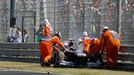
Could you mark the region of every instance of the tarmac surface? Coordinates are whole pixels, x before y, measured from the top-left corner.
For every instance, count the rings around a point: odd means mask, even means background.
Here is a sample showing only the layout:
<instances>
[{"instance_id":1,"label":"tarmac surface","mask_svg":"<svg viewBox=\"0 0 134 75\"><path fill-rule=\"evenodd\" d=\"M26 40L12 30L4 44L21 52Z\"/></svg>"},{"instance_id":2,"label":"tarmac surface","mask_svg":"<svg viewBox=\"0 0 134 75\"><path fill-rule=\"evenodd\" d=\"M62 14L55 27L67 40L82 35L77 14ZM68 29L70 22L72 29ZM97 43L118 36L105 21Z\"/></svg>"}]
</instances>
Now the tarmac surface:
<instances>
[{"instance_id":1,"label":"tarmac surface","mask_svg":"<svg viewBox=\"0 0 134 75\"><path fill-rule=\"evenodd\" d=\"M22 71L12 70L4 69L0 69L0 75L59 75L57 74L52 74L48 72L47 73L43 73L31 72Z\"/></svg>"}]
</instances>

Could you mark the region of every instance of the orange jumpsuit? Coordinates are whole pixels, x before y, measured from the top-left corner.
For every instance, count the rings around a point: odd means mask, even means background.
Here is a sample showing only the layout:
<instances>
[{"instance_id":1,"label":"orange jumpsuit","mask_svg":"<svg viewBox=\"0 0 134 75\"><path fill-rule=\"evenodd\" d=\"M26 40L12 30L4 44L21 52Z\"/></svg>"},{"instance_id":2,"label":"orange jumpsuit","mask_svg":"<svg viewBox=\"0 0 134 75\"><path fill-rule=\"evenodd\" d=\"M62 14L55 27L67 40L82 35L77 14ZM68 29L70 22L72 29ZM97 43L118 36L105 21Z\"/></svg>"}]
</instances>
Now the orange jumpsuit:
<instances>
[{"instance_id":1,"label":"orange jumpsuit","mask_svg":"<svg viewBox=\"0 0 134 75\"><path fill-rule=\"evenodd\" d=\"M101 40L101 49L102 51L105 47L106 51L106 54L107 66L115 67L116 63L117 63L118 53L118 52L120 48L120 37L117 33L111 34L113 33L109 30L105 31L102 35Z\"/></svg>"},{"instance_id":2,"label":"orange jumpsuit","mask_svg":"<svg viewBox=\"0 0 134 75\"><path fill-rule=\"evenodd\" d=\"M94 42L92 43L90 49L89 50L89 54L88 52L89 56L89 59L93 62L97 62L99 60L103 66L103 62L104 63L102 58L102 54L99 53L101 49L100 40L101 39L97 39L92 41Z\"/></svg>"},{"instance_id":3,"label":"orange jumpsuit","mask_svg":"<svg viewBox=\"0 0 134 75\"><path fill-rule=\"evenodd\" d=\"M40 49L41 57L42 58L44 62L49 62L47 61L51 60L52 57L53 47L55 44L59 44L57 45L60 46L62 49L64 46L60 40L56 35L55 37L51 38L51 39L46 41L46 40L41 41L40 45Z\"/></svg>"},{"instance_id":4,"label":"orange jumpsuit","mask_svg":"<svg viewBox=\"0 0 134 75\"><path fill-rule=\"evenodd\" d=\"M44 36L51 37L52 27L50 25L46 25L44 28Z\"/></svg>"},{"instance_id":5,"label":"orange jumpsuit","mask_svg":"<svg viewBox=\"0 0 134 75\"><path fill-rule=\"evenodd\" d=\"M90 51L89 53L95 54L93 53L99 53L100 49L100 39L94 40L94 43L92 44L92 48L90 48L89 52Z\"/></svg>"},{"instance_id":6,"label":"orange jumpsuit","mask_svg":"<svg viewBox=\"0 0 134 75\"><path fill-rule=\"evenodd\" d=\"M89 53L89 50L91 49L89 49L91 45L93 42L93 40L91 38L87 37L86 36L83 40L84 46L83 52L85 53Z\"/></svg>"}]
</instances>

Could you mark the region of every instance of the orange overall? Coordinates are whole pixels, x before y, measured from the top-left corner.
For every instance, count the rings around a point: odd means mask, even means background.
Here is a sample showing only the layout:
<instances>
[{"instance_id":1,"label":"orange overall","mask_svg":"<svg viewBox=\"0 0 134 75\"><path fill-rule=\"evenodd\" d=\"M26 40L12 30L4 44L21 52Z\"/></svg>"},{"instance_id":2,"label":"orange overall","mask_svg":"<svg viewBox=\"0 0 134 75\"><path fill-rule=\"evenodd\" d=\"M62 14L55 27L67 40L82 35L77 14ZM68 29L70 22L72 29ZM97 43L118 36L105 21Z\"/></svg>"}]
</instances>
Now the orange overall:
<instances>
[{"instance_id":1,"label":"orange overall","mask_svg":"<svg viewBox=\"0 0 134 75\"><path fill-rule=\"evenodd\" d=\"M42 58L44 62L49 62L47 61L51 60L52 57L53 47L55 44L59 44L57 45L60 46L62 49L64 46L60 40L57 36L54 37L50 39L51 40L45 41L46 40L41 41L40 45L40 49L41 57Z\"/></svg>"},{"instance_id":2,"label":"orange overall","mask_svg":"<svg viewBox=\"0 0 134 75\"><path fill-rule=\"evenodd\" d=\"M90 48L90 49L89 52L90 50L89 54L92 53L92 54L97 53L99 53L100 49L100 40L98 39L93 41L95 42L92 44L92 48Z\"/></svg>"},{"instance_id":3,"label":"orange overall","mask_svg":"<svg viewBox=\"0 0 134 75\"><path fill-rule=\"evenodd\" d=\"M114 31L113 33L115 34L112 34L112 31L108 30L106 31L102 34L101 41L101 49L102 51L105 47L106 51L106 56L107 62L107 66L114 67L115 67L115 66L117 62L118 56L118 52L120 48L120 39L119 35Z\"/></svg>"},{"instance_id":4,"label":"orange overall","mask_svg":"<svg viewBox=\"0 0 134 75\"><path fill-rule=\"evenodd\" d=\"M50 25L46 25L44 28L44 36L51 37L51 35L52 27Z\"/></svg>"},{"instance_id":5,"label":"orange overall","mask_svg":"<svg viewBox=\"0 0 134 75\"><path fill-rule=\"evenodd\" d=\"M87 37L83 39L84 47L83 52L85 53L89 53L89 50L91 49L89 49L91 45L93 42L94 41L90 38L87 38Z\"/></svg>"}]
</instances>

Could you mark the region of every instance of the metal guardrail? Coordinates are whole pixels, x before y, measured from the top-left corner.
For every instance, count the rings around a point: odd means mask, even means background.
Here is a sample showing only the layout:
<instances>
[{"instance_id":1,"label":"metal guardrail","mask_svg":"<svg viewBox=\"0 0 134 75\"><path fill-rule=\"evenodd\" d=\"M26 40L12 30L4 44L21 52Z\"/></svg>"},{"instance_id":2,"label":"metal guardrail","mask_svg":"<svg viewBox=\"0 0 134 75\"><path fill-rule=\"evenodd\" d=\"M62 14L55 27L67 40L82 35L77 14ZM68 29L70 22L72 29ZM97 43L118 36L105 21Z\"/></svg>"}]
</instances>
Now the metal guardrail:
<instances>
[{"instance_id":1,"label":"metal guardrail","mask_svg":"<svg viewBox=\"0 0 134 75\"><path fill-rule=\"evenodd\" d=\"M6 49L10 48L15 49L38 49L39 48L38 43L10 43L6 42L8 43L0 43L0 48L3 49L5 48Z\"/></svg>"},{"instance_id":2,"label":"metal guardrail","mask_svg":"<svg viewBox=\"0 0 134 75\"><path fill-rule=\"evenodd\" d=\"M38 43L0 43L0 60L13 61L29 62L39 62L40 54L39 50L39 46Z\"/></svg>"},{"instance_id":3,"label":"metal guardrail","mask_svg":"<svg viewBox=\"0 0 134 75\"><path fill-rule=\"evenodd\" d=\"M129 69L134 70L134 45L122 45L120 49L119 55L118 58L118 63L117 67L120 68L125 69ZM103 55L104 59L106 59L106 54Z\"/></svg>"},{"instance_id":4,"label":"metal guardrail","mask_svg":"<svg viewBox=\"0 0 134 75\"><path fill-rule=\"evenodd\" d=\"M41 62L39 61L40 59L39 60L40 56L39 47L38 43L0 43L0 60L13 61L29 62ZM121 48L121 52L119 52L119 56L118 67L123 68L130 69L134 69L134 46L128 45L122 45ZM105 58L105 55L104 56Z\"/></svg>"}]
</instances>

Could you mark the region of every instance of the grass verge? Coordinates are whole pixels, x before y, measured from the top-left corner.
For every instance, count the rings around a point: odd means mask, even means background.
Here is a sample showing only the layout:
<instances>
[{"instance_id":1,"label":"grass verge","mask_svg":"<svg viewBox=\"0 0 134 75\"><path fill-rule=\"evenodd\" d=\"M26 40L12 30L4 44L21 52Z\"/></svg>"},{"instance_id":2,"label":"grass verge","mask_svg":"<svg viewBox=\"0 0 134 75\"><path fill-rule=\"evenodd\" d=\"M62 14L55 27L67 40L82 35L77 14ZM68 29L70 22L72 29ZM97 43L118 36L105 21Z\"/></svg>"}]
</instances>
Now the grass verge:
<instances>
[{"instance_id":1,"label":"grass verge","mask_svg":"<svg viewBox=\"0 0 134 75\"><path fill-rule=\"evenodd\" d=\"M42 68L39 63L31 63L17 62L12 62L4 61L0 61L0 68L11 69L15 69L28 71L41 72L46 72L44 73L48 72L65 74L69 74L82 75L134 75L134 72L124 71L117 70L113 70L99 69L84 68L60 68L50 67L46 67Z\"/></svg>"}]
</instances>

